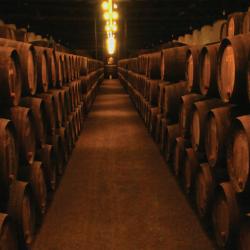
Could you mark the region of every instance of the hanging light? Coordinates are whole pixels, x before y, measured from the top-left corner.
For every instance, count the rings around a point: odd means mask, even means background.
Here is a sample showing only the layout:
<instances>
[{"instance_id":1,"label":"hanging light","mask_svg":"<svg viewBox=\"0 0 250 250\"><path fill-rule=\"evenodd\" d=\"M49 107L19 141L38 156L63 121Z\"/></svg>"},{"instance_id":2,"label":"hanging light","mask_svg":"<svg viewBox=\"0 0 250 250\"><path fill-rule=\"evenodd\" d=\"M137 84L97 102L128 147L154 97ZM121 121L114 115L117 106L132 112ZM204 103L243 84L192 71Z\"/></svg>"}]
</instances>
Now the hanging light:
<instances>
[{"instance_id":1,"label":"hanging light","mask_svg":"<svg viewBox=\"0 0 250 250\"><path fill-rule=\"evenodd\" d=\"M116 9L118 8L118 5L115 3L114 2L113 8Z\"/></svg>"},{"instance_id":2,"label":"hanging light","mask_svg":"<svg viewBox=\"0 0 250 250\"><path fill-rule=\"evenodd\" d=\"M103 16L105 18L103 19L107 21L108 20L109 20L110 17L109 12L105 12Z\"/></svg>"},{"instance_id":3,"label":"hanging light","mask_svg":"<svg viewBox=\"0 0 250 250\"><path fill-rule=\"evenodd\" d=\"M118 12L114 11L116 12L112 12L112 17L114 20L118 20L119 17Z\"/></svg>"},{"instance_id":4,"label":"hanging light","mask_svg":"<svg viewBox=\"0 0 250 250\"><path fill-rule=\"evenodd\" d=\"M110 36L109 38L108 36L107 43L107 49L109 54L111 55L115 53L116 45L116 40L114 36Z\"/></svg>"},{"instance_id":5,"label":"hanging light","mask_svg":"<svg viewBox=\"0 0 250 250\"><path fill-rule=\"evenodd\" d=\"M117 23L115 21L112 26L112 30L113 32L117 32L118 28Z\"/></svg>"},{"instance_id":6,"label":"hanging light","mask_svg":"<svg viewBox=\"0 0 250 250\"><path fill-rule=\"evenodd\" d=\"M108 11L109 5L107 1L106 1L105 0L102 4L102 9L106 11L107 9Z\"/></svg>"}]
</instances>

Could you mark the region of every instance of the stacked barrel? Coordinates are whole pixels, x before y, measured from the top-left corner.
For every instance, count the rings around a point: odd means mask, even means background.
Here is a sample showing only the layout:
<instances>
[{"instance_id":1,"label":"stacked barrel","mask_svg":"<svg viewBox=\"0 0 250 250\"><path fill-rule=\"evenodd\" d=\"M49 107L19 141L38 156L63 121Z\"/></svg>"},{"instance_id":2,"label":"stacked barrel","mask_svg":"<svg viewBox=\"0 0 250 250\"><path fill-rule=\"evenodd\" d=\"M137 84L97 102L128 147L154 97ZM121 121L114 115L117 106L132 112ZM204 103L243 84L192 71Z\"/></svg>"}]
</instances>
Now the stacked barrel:
<instances>
[{"instance_id":1,"label":"stacked barrel","mask_svg":"<svg viewBox=\"0 0 250 250\"><path fill-rule=\"evenodd\" d=\"M249 218L250 204L250 184L249 180L250 172L250 96L249 92L250 76L250 33L228 36L218 43L209 44L202 46L184 46L165 49L161 51L160 65L157 66L161 73L161 80L157 80L155 96L159 100L151 108L147 119L143 118L152 136L158 145L168 165L179 182L181 187L195 208L199 217L208 230L214 232L215 240L218 246L225 249L250 249L249 237L250 233L250 222ZM142 93L137 86L142 86L141 81L136 73L131 74L131 63L135 69L140 67L141 59L139 58L126 59L119 61L119 77L127 90L141 115L148 109L143 108ZM150 70L148 54L146 65L146 71ZM145 86L146 97L149 92ZM235 15L235 23L237 19Z\"/></svg>"},{"instance_id":2,"label":"stacked barrel","mask_svg":"<svg viewBox=\"0 0 250 250\"><path fill-rule=\"evenodd\" d=\"M2 234L0 238L1 249L28 249L32 243L37 227L41 222L48 206L48 199L57 187L59 179L63 172L79 135L83 127L84 116L90 109L95 97L97 89L103 79L103 62L73 54L60 52L51 48L35 46L29 43L4 38L0 38L0 136L1 140L0 151L1 164L0 169L0 182L1 186L0 193L0 225Z\"/></svg>"}]
</instances>

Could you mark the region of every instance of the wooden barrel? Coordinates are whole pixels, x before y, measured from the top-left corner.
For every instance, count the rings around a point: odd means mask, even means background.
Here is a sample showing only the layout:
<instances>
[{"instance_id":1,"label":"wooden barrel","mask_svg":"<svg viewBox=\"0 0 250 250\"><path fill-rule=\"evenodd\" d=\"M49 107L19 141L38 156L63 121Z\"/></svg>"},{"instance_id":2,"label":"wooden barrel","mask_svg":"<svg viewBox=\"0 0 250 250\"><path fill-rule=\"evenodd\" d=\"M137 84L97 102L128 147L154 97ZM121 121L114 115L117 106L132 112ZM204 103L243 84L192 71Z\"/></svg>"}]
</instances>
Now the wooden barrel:
<instances>
[{"instance_id":1,"label":"wooden barrel","mask_svg":"<svg viewBox=\"0 0 250 250\"><path fill-rule=\"evenodd\" d=\"M81 57L80 70L80 75L83 76L87 75L87 57Z\"/></svg>"},{"instance_id":2,"label":"wooden barrel","mask_svg":"<svg viewBox=\"0 0 250 250\"><path fill-rule=\"evenodd\" d=\"M16 40L15 31L13 28L7 25L0 25L0 37L3 38L9 39L12 40Z\"/></svg>"},{"instance_id":3,"label":"wooden barrel","mask_svg":"<svg viewBox=\"0 0 250 250\"><path fill-rule=\"evenodd\" d=\"M245 34L246 34L250 32L250 12L248 11L244 13L242 25L242 33Z\"/></svg>"},{"instance_id":4,"label":"wooden barrel","mask_svg":"<svg viewBox=\"0 0 250 250\"><path fill-rule=\"evenodd\" d=\"M57 79L57 84L58 86L62 86L64 82L64 70L62 58L61 54L59 52L55 52L56 61L56 65Z\"/></svg>"},{"instance_id":5,"label":"wooden barrel","mask_svg":"<svg viewBox=\"0 0 250 250\"><path fill-rule=\"evenodd\" d=\"M222 40L228 36L227 31L227 22L225 22L221 27L220 36L220 40Z\"/></svg>"},{"instance_id":6,"label":"wooden barrel","mask_svg":"<svg viewBox=\"0 0 250 250\"><path fill-rule=\"evenodd\" d=\"M18 53L20 60L20 65L22 81L22 94L25 95L33 95L36 93L37 87L37 60L36 53L34 49L33 45L26 43L20 42L4 39L0 39L0 44L1 46L10 47L16 49Z\"/></svg>"},{"instance_id":7,"label":"wooden barrel","mask_svg":"<svg viewBox=\"0 0 250 250\"><path fill-rule=\"evenodd\" d=\"M250 33L245 35L238 35L234 37L224 39L221 44L219 49L218 56L218 87L221 98L225 103L230 101L235 102L243 102L248 100L248 93L246 80L247 76L246 72L247 72L248 57L250 40Z\"/></svg>"},{"instance_id":8,"label":"wooden barrel","mask_svg":"<svg viewBox=\"0 0 250 250\"><path fill-rule=\"evenodd\" d=\"M227 22L226 20L218 20L213 23L212 36L212 42L216 42L216 43L220 41L221 41L221 35L223 27Z\"/></svg>"},{"instance_id":9,"label":"wooden barrel","mask_svg":"<svg viewBox=\"0 0 250 250\"><path fill-rule=\"evenodd\" d=\"M210 45L204 46L200 53L199 58L199 85L200 93L205 96L212 97L217 97L219 96L217 83L217 55L219 47L218 43L214 44Z\"/></svg>"},{"instance_id":10,"label":"wooden barrel","mask_svg":"<svg viewBox=\"0 0 250 250\"><path fill-rule=\"evenodd\" d=\"M48 58L46 50L46 48L42 47L34 46L36 52L37 58L37 91L42 92L47 92L48 90L49 81L48 76L49 71L48 62Z\"/></svg>"},{"instance_id":11,"label":"wooden barrel","mask_svg":"<svg viewBox=\"0 0 250 250\"><path fill-rule=\"evenodd\" d=\"M69 97L66 91L67 90L61 89L59 90L57 90L61 92L62 102L62 125L64 125L68 118L69 112L68 113L69 108L68 105L69 107L68 101L69 101L68 97Z\"/></svg>"},{"instance_id":12,"label":"wooden barrel","mask_svg":"<svg viewBox=\"0 0 250 250\"><path fill-rule=\"evenodd\" d=\"M216 188L215 193L213 208L212 214L214 233L217 245L222 248L232 249L234 248L230 248L234 240L235 241L238 230L239 224L239 209L236 198L235 193L232 186L231 186L230 182L223 182Z\"/></svg>"},{"instance_id":13,"label":"wooden barrel","mask_svg":"<svg viewBox=\"0 0 250 250\"><path fill-rule=\"evenodd\" d=\"M242 26L243 18L244 16L242 12L236 12L234 13L233 13L228 16L228 20L227 31L228 37L232 37L234 36L242 33Z\"/></svg>"},{"instance_id":14,"label":"wooden barrel","mask_svg":"<svg viewBox=\"0 0 250 250\"><path fill-rule=\"evenodd\" d=\"M151 135L154 137L155 133L157 118L157 114L159 114L160 113L159 108L151 108L150 111L150 126L149 130Z\"/></svg>"},{"instance_id":15,"label":"wooden barrel","mask_svg":"<svg viewBox=\"0 0 250 250\"><path fill-rule=\"evenodd\" d=\"M34 119L32 115L31 109L23 107L14 107L12 108L11 109L11 120L12 120L16 130L17 134L17 140L19 147L20 159L22 163L27 164L25 163L31 164L33 163L36 151L36 141L35 130Z\"/></svg>"},{"instance_id":16,"label":"wooden barrel","mask_svg":"<svg viewBox=\"0 0 250 250\"><path fill-rule=\"evenodd\" d=\"M60 85L61 81L57 81L57 77L58 75L57 70L56 59L55 52L54 50L50 48L46 48L47 60L48 69L48 73L49 87L54 88L55 88L57 83L60 88L63 85Z\"/></svg>"},{"instance_id":17,"label":"wooden barrel","mask_svg":"<svg viewBox=\"0 0 250 250\"><path fill-rule=\"evenodd\" d=\"M69 81L69 77L68 73L69 71L68 69L69 67L66 55L65 53L60 53L60 54L62 61L63 71L63 75L64 83L68 83Z\"/></svg>"},{"instance_id":18,"label":"wooden barrel","mask_svg":"<svg viewBox=\"0 0 250 250\"><path fill-rule=\"evenodd\" d=\"M18 241L16 233L15 228L11 219L8 215L9 214L0 213L0 246L2 250L6 249L7 250L18 250Z\"/></svg>"},{"instance_id":19,"label":"wooden barrel","mask_svg":"<svg viewBox=\"0 0 250 250\"><path fill-rule=\"evenodd\" d=\"M192 46L187 50L186 57L186 72L187 88L188 92L192 92L200 90L199 89L199 59L199 55L202 48L202 46Z\"/></svg>"},{"instance_id":20,"label":"wooden barrel","mask_svg":"<svg viewBox=\"0 0 250 250\"><path fill-rule=\"evenodd\" d=\"M42 162L43 165L44 175L46 183L47 189L55 191L54 190L56 189L57 179L57 171L56 154L54 146L49 144L44 144L42 148L38 151L37 155L37 159Z\"/></svg>"},{"instance_id":21,"label":"wooden barrel","mask_svg":"<svg viewBox=\"0 0 250 250\"><path fill-rule=\"evenodd\" d=\"M35 129L36 139L38 146L39 147L40 147L47 142L48 126L46 114L46 110L45 103L42 98L30 97L26 97L21 99L21 106L26 107L31 109L34 120Z\"/></svg>"},{"instance_id":22,"label":"wooden barrel","mask_svg":"<svg viewBox=\"0 0 250 250\"><path fill-rule=\"evenodd\" d=\"M35 161L30 165L23 165L20 167L19 176L19 180L25 181L29 183L31 189L32 195L36 209L37 212L39 216L45 213L46 212L47 204L47 191L45 179L43 171L44 167L42 163L43 162Z\"/></svg>"},{"instance_id":23,"label":"wooden barrel","mask_svg":"<svg viewBox=\"0 0 250 250\"><path fill-rule=\"evenodd\" d=\"M159 81L157 80L149 80L147 81L149 85L148 96L149 98L148 99L151 105L153 106L157 106L158 98L158 87Z\"/></svg>"},{"instance_id":24,"label":"wooden barrel","mask_svg":"<svg viewBox=\"0 0 250 250\"><path fill-rule=\"evenodd\" d=\"M159 112L156 116L156 119L155 132L154 138L156 143L158 144L160 141L161 124L161 120L163 117L164 116L160 113Z\"/></svg>"},{"instance_id":25,"label":"wooden barrel","mask_svg":"<svg viewBox=\"0 0 250 250\"><path fill-rule=\"evenodd\" d=\"M0 103L2 103L2 105L14 106L18 105L20 100L22 88L21 76L20 63L19 57L16 50L12 48L2 47L0 47L0 73L1 71L0 78Z\"/></svg>"},{"instance_id":26,"label":"wooden barrel","mask_svg":"<svg viewBox=\"0 0 250 250\"><path fill-rule=\"evenodd\" d=\"M178 137L175 139L174 148L173 159L173 163L174 173L176 177L178 177L182 176L183 168L184 164L185 150L186 149L188 145L188 141L182 137Z\"/></svg>"},{"instance_id":27,"label":"wooden barrel","mask_svg":"<svg viewBox=\"0 0 250 250\"><path fill-rule=\"evenodd\" d=\"M179 112L181 104L181 97L187 93L186 89L187 85L187 82L183 81L173 84L170 84L165 86L165 93L163 109L164 116L169 119L172 123L175 123L179 121Z\"/></svg>"},{"instance_id":28,"label":"wooden barrel","mask_svg":"<svg viewBox=\"0 0 250 250\"><path fill-rule=\"evenodd\" d=\"M164 100L165 96L165 87L167 83L168 82L162 81L160 83L159 81L158 88L158 108L159 108L161 113L163 113Z\"/></svg>"},{"instance_id":29,"label":"wooden barrel","mask_svg":"<svg viewBox=\"0 0 250 250\"><path fill-rule=\"evenodd\" d=\"M164 152L165 148L166 140L166 132L167 120L164 118L162 118L160 122L161 123L160 126L160 141L159 139L160 148L161 152Z\"/></svg>"},{"instance_id":30,"label":"wooden barrel","mask_svg":"<svg viewBox=\"0 0 250 250\"><path fill-rule=\"evenodd\" d=\"M186 57L187 51L189 47L187 46L183 46L181 47L171 48L163 50L162 53L161 74L161 79L164 80L172 82L176 82L187 79L186 78Z\"/></svg>"},{"instance_id":31,"label":"wooden barrel","mask_svg":"<svg viewBox=\"0 0 250 250\"><path fill-rule=\"evenodd\" d=\"M188 139L190 136L190 130L192 107L194 102L204 99L204 97L203 96L198 94L193 93L191 94L185 95L181 97L181 104L179 118L179 123L180 135L183 137Z\"/></svg>"},{"instance_id":32,"label":"wooden barrel","mask_svg":"<svg viewBox=\"0 0 250 250\"><path fill-rule=\"evenodd\" d=\"M202 45L207 44L213 42L212 40L213 34L213 27L210 25L203 25L205 26L201 27L201 33L200 38L201 44L204 44Z\"/></svg>"},{"instance_id":33,"label":"wooden barrel","mask_svg":"<svg viewBox=\"0 0 250 250\"><path fill-rule=\"evenodd\" d=\"M55 99L53 95L51 94L46 93L42 93L37 96L40 98L44 101L45 110L46 114L47 127L48 131L48 136L51 136L55 134L55 130L57 125L56 121L57 115L57 107Z\"/></svg>"},{"instance_id":34,"label":"wooden barrel","mask_svg":"<svg viewBox=\"0 0 250 250\"><path fill-rule=\"evenodd\" d=\"M63 166L67 164L69 158L70 150L69 139L70 141L69 135L69 131L66 123L64 126L57 129L57 133L60 137L61 139L61 152L62 162L61 166ZM60 154L60 147L59 149L59 156Z\"/></svg>"},{"instance_id":35,"label":"wooden barrel","mask_svg":"<svg viewBox=\"0 0 250 250\"><path fill-rule=\"evenodd\" d=\"M26 247L29 248L32 243L34 239L35 227L35 211L30 187L28 183L19 181L14 181L10 187L10 196L8 204L8 213L10 217L15 225L18 233L19 245L21 249Z\"/></svg>"},{"instance_id":36,"label":"wooden barrel","mask_svg":"<svg viewBox=\"0 0 250 250\"><path fill-rule=\"evenodd\" d=\"M148 64L147 77L150 79L161 79L161 52L153 52L155 53L148 54L149 60Z\"/></svg>"},{"instance_id":37,"label":"wooden barrel","mask_svg":"<svg viewBox=\"0 0 250 250\"><path fill-rule=\"evenodd\" d=\"M194 150L191 148L186 148L185 152L184 167L183 171L183 175L182 180L183 178L183 183L184 189L187 194L190 194L194 192L195 188L195 181L197 172L199 168L199 162L198 157Z\"/></svg>"},{"instance_id":38,"label":"wooden barrel","mask_svg":"<svg viewBox=\"0 0 250 250\"><path fill-rule=\"evenodd\" d=\"M63 101L62 92L58 89L51 89L50 88L49 93L53 95L55 101L56 111L56 125L57 127L61 127L63 123L63 117L64 113L63 106Z\"/></svg>"},{"instance_id":39,"label":"wooden barrel","mask_svg":"<svg viewBox=\"0 0 250 250\"><path fill-rule=\"evenodd\" d=\"M174 153L174 146L175 140L179 135L179 124L174 124L172 125L168 125L166 126L165 139L165 150L164 155L167 162L172 162Z\"/></svg>"},{"instance_id":40,"label":"wooden barrel","mask_svg":"<svg viewBox=\"0 0 250 250\"><path fill-rule=\"evenodd\" d=\"M68 120L65 125L65 128L67 132L67 135L68 139L67 144L69 152L69 157L71 152L72 152L74 145L72 135L72 124L70 120Z\"/></svg>"},{"instance_id":41,"label":"wooden barrel","mask_svg":"<svg viewBox=\"0 0 250 250\"><path fill-rule=\"evenodd\" d=\"M250 115L241 116L236 118L232 123L232 127L227 144L227 163L228 173L233 186L237 193L238 192L249 191L249 174L250 156L249 152L250 144L250 129L249 125L250 119Z\"/></svg>"},{"instance_id":42,"label":"wooden barrel","mask_svg":"<svg viewBox=\"0 0 250 250\"><path fill-rule=\"evenodd\" d=\"M1 140L0 149L0 156L1 166L0 170L1 196L1 200L5 200L8 198L9 190L9 186L12 181L12 180L17 179L16 178L18 171L18 150L16 140L16 135L15 130L13 124L10 120L4 119L0 119L0 142Z\"/></svg>"},{"instance_id":43,"label":"wooden barrel","mask_svg":"<svg viewBox=\"0 0 250 250\"><path fill-rule=\"evenodd\" d=\"M223 104L220 99L210 99L206 100L200 101L194 103L191 116L192 116L190 129L191 139L192 148L193 148L195 152L204 152L205 148L205 147L204 143L205 139L206 119L207 115L210 110L211 109L222 106Z\"/></svg>"},{"instance_id":44,"label":"wooden barrel","mask_svg":"<svg viewBox=\"0 0 250 250\"><path fill-rule=\"evenodd\" d=\"M28 43L28 39L27 30L25 29L19 29L15 30L15 36L17 41L19 41L23 42Z\"/></svg>"},{"instance_id":45,"label":"wooden barrel","mask_svg":"<svg viewBox=\"0 0 250 250\"><path fill-rule=\"evenodd\" d=\"M205 150L207 159L211 167L214 168L223 167L226 162L226 149L228 137L230 133L231 125L234 118L239 115L244 113L244 111L240 109L236 106L230 105L211 109L207 116L206 122L205 143Z\"/></svg>"},{"instance_id":46,"label":"wooden barrel","mask_svg":"<svg viewBox=\"0 0 250 250\"><path fill-rule=\"evenodd\" d=\"M211 169L208 163L201 163L199 167L197 172L196 179L196 186L195 191L196 197L195 202L196 200L196 206L198 214L201 219L209 219L212 210L213 198L215 186L215 184L211 170Z\"/></svg>"},{"instance_id":47,"label":"wooden barrel","mask_svg":"<svg viewBox=\"0 0 250 250\"><path fill-rule=\"evenodd\" d=\"M73 111L69 116L69 123L70 123L69 127L70 131L70 135L72 143L72 148L74 147L76 140L75 125L75 118L74 120Z\"/></svg>"},{"instance_id":48,"label":"wooden barrel","mask_svg":"<svg viewBox=\"0 0 250 250\"><path fill-rule=\"evenodd\" d=\"M245 216L244 220L240 226L240 230L238 242L237 247L238 250L246 250L250 249L250 227L249 216Z\"/></svg>"}]
</instances>

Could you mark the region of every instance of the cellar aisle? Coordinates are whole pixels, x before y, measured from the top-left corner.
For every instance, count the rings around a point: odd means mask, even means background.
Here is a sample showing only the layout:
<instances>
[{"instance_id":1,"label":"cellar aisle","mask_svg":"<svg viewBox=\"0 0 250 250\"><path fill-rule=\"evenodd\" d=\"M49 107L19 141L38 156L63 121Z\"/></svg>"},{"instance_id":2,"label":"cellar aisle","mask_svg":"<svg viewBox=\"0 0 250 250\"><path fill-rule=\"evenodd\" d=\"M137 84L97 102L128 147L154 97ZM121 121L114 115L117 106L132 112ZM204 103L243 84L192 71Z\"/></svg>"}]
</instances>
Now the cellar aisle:
<instances>
[{"instance_id":1,"label":"cellar aisle","mask_svg":"<svg viewBox=\"0 0 250 250\"><path fill-rule=\"evenodd\" d=\"M214 249L212 244L200 225L197 218L164 162L157 147L151 138L125 92L117 80L104 81L91 112L86 120L84 129L77 143L63 178L59 187L32 249L37 250L71 250L75 249L102 250L202 250Z\"/></svg>"}]
</instances>

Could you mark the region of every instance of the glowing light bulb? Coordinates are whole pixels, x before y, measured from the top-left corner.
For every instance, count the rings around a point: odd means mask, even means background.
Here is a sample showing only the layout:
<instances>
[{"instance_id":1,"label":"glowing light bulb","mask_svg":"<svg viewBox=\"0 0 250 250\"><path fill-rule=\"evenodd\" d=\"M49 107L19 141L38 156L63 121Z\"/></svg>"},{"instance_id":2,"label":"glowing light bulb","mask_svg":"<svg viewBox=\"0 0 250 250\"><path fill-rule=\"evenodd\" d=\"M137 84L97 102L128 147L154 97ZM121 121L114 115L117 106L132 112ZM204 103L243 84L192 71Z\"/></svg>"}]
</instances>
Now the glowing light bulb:
<instances>
[{"instance_id":1,"label":"glowing light bulb","mask_svg":"<svg viewBox=\"0 0 250 250\"><path fill-rule=\"evenodd\" d=\"M105 20L109 20L110 17L108 12L105 12L104 14L104 18Z\"/></svg>"},{"instance_id":2,"label":"glowing light bulb","mask_svg":"<svg viewBox=\"0 0 250 250\"><path fill-rule=\"evenodd\" d=\"M119 18L118 12L113 12L112 15L113 19L116 20Z\"/></svg>"},{"instance_id":3,"label":"glowing light bulb","mask_svg":"<svg viewBox=\"0 0 250 250\"><path fill-rule=\"evenodd\" d=\"M118 5L115 3L114 2L113 8L116 9L118 8Z\"/></svg>"},{"instance_id":4,"label":"glowing light bulb","mask_svg":"<svg viewBox=\"0 0 250 250\"><path fill-rule=\"evenodd\" d=\"M104 10L108 10L109 6L108 2L104 1L102 4L103 11Z\"/></svg>"},{"instance_id":5,"label":"glowing light bulb","mask_svg":"<svg viewBox=\"0 0 250 250\"><path fill-rule=\"evenodd\" d=\"M108 38L107 41L107 49L109 54L111 55L115 53L116 45L116 40L114 36L112 36Z\"/></svg>"}]
</instances>

